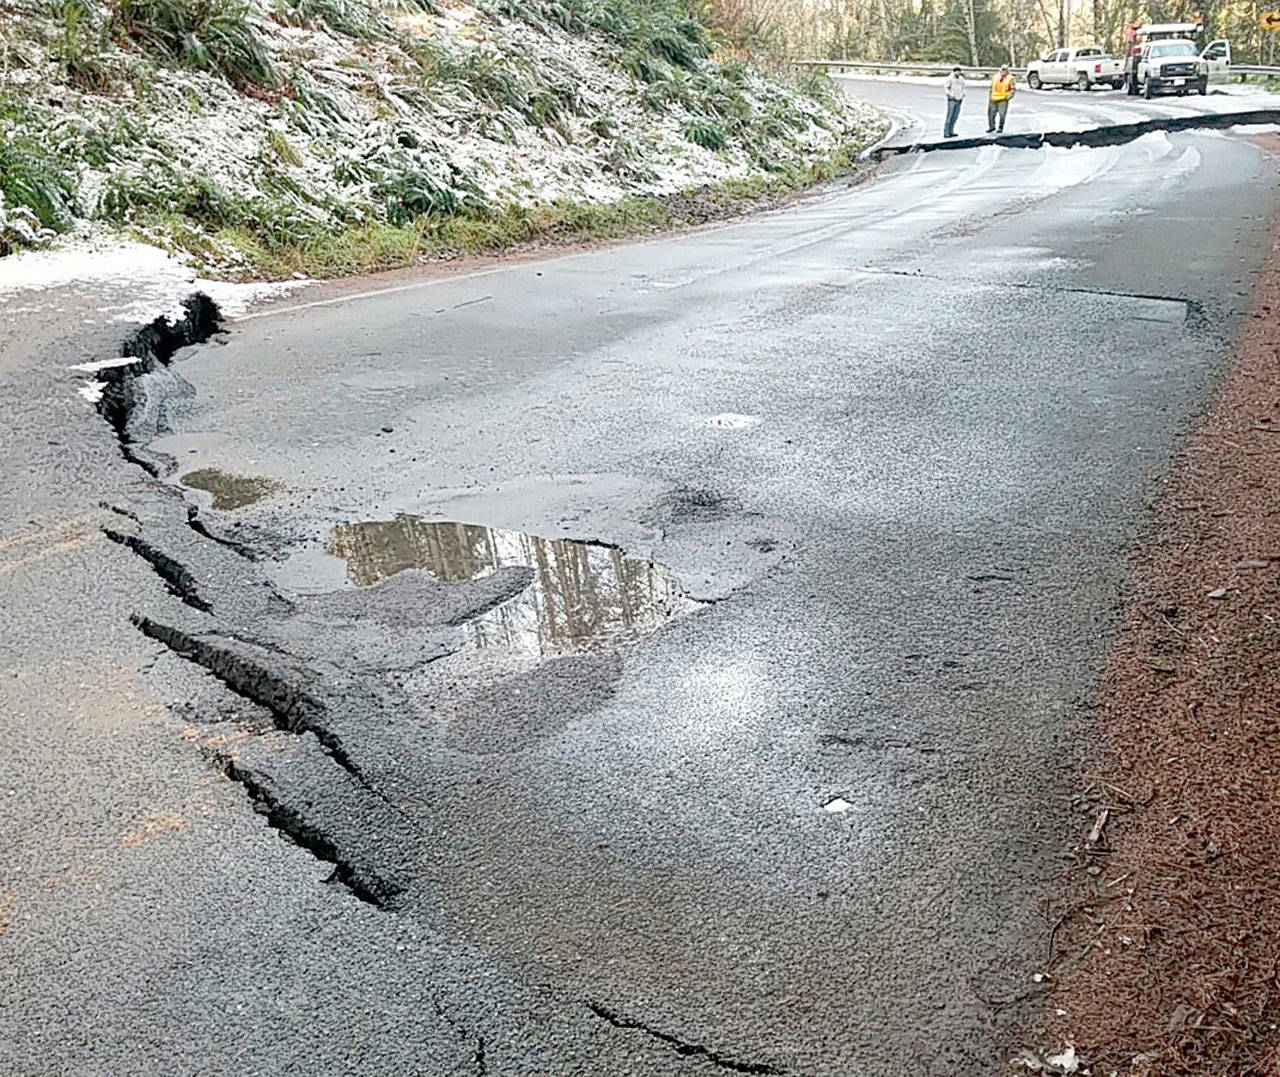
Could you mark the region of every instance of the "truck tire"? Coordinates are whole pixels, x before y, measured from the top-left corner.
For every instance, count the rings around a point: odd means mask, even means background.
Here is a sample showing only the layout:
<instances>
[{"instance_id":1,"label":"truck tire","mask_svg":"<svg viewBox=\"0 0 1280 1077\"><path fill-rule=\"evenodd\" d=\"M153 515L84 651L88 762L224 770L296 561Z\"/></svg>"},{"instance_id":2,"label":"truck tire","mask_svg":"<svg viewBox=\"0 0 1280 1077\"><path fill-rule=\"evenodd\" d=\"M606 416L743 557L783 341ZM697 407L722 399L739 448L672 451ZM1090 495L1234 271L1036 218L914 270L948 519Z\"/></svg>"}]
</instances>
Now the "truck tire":
<instances>
[{"instance_id":1,"label":"truck tire","mask_svg":"<svg viewBox=\"0 0 1280 1077\"><path fill-rule=\"evenodd\" d=\"M1143 95L1145 99L1150 99L1154 96L1153 85L1154 81L1149 75L1143 85Z\"/></svg>"},{"instance_id":2,"label":"truck tire","mask_svg":"<svg viewBox=\"0 0 1280 1077\"><path fill-rule=\"evenodd\" d=\"M1090 82L1087 73L1082 72L1078 74L1076 82L1077 88L1081 91L1087 92L1090 88Z\"/></svg>"},{"instance_id":3,"label":"truck tire","mask_svg":"<svg viewBox=\"0 0 1280 1077\"><path fill-rule=\"evenodd\" d=\"M1033 71L1029 73L1027 77L1028 85L1032 90L1038 90L1042 88L1042 83L1039 74Z\"/></svg>"}]
</instances>

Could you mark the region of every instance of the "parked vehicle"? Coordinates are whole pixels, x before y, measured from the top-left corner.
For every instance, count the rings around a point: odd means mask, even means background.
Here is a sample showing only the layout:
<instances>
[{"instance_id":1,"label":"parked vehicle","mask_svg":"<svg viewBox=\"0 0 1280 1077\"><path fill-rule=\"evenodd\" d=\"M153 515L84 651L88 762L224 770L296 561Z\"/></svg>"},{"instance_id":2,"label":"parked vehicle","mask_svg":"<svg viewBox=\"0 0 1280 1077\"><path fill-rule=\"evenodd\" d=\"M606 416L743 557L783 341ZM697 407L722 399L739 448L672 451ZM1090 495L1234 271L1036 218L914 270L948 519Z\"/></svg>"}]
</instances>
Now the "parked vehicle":
<instances>
[{"instance_id":1,"label":"parked vehicle","mask_svg":"<svg viewBox=\"0 0 1280 1077\"><path fill-rule=\"evenodd\" d=\"M1207 93L1209 71L1207 62L1202 60L1194 42L1185 40L1165 40L1151 43L1145 46L1138 60L1136 71L1137 82L1146 98L1169 92L1185 95L1193 90L1202 95Z\"/></svg>"},{"instance_id":2,"label":"parked vehicle","mask_svg":"<svg viewBox=\"0 0 1280 1077\"><path fill-rule=\"evenodd\" d=\"M1131 26L1126 36L1130 44L1124 63L1124 77L1129 94L1135 95L1141 92L1150 97L1163 92L1189 93L1193 91L1206 94L1208 81L1226 81L1231 60L1230 43L1224 39L1212 41L1201 50L1195 39L1202 29L1199 23L1176 24L1151 24ZM1147 78L1147 70L1152 71L1152 78Z\"/></svg>"},{"instance_id":3,"label":"parked vehicle","mask_svg":"<svg viewBox=\"0 0 1280 1077\"><path fill-rule=\"evenodd\" d=\"M1108 55L1099 47L1059 49L1027 65L1027 85L1034 90L1056 85L1071 86L1086 90L1099 83L1119 88L1125 84L1124 64L1121 59Z\"/></svg>"}]
</instances>

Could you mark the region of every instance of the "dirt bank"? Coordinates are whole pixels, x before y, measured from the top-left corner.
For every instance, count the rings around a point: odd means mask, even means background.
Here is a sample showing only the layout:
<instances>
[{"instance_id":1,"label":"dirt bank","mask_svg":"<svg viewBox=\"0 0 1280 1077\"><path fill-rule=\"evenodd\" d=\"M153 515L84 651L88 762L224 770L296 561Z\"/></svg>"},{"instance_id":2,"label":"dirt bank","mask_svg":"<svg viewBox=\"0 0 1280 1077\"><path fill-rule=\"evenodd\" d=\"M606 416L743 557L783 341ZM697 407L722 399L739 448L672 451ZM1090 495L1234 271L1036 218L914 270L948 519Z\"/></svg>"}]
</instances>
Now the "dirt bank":
<instances>
[{"instance_id":1,"label":"dirt bank","mask_svg":"<svg viewBox=\"0 0 1280 1077\"><path fill-rule=\"evenodd\" d=\"M1071 1043L1093 1073L1150 1074L1280 1073L1280 708L1280 233L1231 360L1200 429L1182 446L1147 539L1137 551L1123 598L1121 621L1104 673L1095 764L1080 798L1081 844L1070 884L1048 909L1052 986L1044 1013L1049 1043ZM1280 138L1268 136L1266 149L1280 160Z\"/></svg>"}]
</instances>

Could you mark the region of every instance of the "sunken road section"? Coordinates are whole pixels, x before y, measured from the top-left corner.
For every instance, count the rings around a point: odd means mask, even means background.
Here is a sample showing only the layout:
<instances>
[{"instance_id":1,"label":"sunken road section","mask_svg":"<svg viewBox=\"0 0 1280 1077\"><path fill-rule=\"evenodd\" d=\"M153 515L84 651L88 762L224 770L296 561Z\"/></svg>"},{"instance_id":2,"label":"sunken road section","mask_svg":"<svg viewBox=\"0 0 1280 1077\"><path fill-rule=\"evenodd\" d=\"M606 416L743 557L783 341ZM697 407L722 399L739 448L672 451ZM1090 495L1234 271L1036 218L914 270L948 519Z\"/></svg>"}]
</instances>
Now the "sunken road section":
<instances>
[{"instance_id":1,"label":"sunken road section","mask_svg":"<svg viewBox=\"0 0 1280 1077\"><path fill-rule=\"evenodd\" d=\"M218 331L221 319L216 305L205 293L196 292L183 301L183 315L175 320L162 316L144 327L123 345L121 358L133 360L102 368L97 374L104 384L98 409L117 434L125 457L154 476L162 476L173 469L175 463L143 447L164 424L165 411L173 399L191 395L192 388L171 369L171 360L182 348L206 342Z\"/></svg>"},{"instance_id":2,"label":"sunken road section","mask_svg":"<svg viewBox=\"0 0 1280 1077\"><path fill-rule=\"evenodd\" d=\"M1170 133L1200 129L1226 129L1236 126L1280 124L1280 108L1269 108L1208 115L1191 115L1145 119L1134 123L1103 126L1088 129L1047 132L1025 132L921 142L898 146L881 146L872 153L878 159L914 152L969 149L989 145L1011 148L1036 149L1048 146L1061 148L1114 146L1131 142L1145 135L1158 132Z\"/></svg>"}]
</instances>

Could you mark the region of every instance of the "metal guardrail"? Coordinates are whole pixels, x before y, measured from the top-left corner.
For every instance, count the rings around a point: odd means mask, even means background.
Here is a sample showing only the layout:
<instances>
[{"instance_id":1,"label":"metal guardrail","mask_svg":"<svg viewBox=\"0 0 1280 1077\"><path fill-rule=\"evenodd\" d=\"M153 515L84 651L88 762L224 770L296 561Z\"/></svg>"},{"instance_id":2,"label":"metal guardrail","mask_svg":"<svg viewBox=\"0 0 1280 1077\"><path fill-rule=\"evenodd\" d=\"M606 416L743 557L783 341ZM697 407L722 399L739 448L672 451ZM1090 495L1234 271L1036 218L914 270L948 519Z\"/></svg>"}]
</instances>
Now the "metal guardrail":
<instances>
[{"instance_id":1,"label":"metal guardrail","mask_svg":"<svg viewBox=\"0 0 1280 1077\"><path fill-rule=\"evenodd\" d=\"M852 60L833 59L831 60L805 60L793 61L798 66L806 66L836 68L934 75L948 75L957 64L949 62L930 63L908 62L887 63ZM976 67L959 63L963 73L967 76L989 77L1000 70L999 66L991 67ZM1026 68L1013 66L1010 70L1016 75L1025 75Z\"/></svg>"},{"instance_id":2,"label":"metal guardrail","mask_svg":"<svg viewBox=\"0 0 1280 1077\"><path fill-rule=\"evenodd\" d=\"M796 66L824 67L828 69L845 69L931 75L947 75L957 65L953 63L883 62L837 59L823 60L803 60L795 61ZM1280 66L1240 65L1232 64L1227 71L1232 75L1258 75L1280 78ZM959 64L965 76L988 77L999 71L998 67L977 67ZM1026 67L1012 67L1011 71L1016 75L1025 75Z\"/></svg>"}]
</instances>

